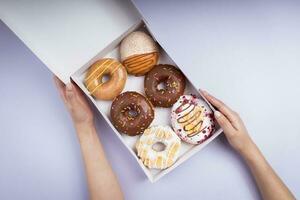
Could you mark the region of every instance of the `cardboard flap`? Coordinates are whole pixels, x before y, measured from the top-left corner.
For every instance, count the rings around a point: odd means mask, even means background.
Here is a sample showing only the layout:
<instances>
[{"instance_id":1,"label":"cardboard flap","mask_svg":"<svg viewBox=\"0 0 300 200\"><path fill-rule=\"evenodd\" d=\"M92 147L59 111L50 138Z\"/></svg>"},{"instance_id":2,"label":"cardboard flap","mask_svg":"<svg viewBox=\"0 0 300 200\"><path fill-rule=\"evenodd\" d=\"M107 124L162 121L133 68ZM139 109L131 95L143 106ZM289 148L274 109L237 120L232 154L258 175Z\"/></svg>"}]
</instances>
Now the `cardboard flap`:
<instances>
[{"instance_id":1,"label":"cardboard flap","mask_svg":"<svg viewBox=\"0 0 300 200\"><path fill-rule=\"evenodd\" d=\"M74 0L30 1L8 1L0 1L0 17L12 30L41 60L50 69L61 79L65 82L69 81L70 76L93 57L101 50L140 19L137 11L129 0Z\"/></svg>"}]
</instances>

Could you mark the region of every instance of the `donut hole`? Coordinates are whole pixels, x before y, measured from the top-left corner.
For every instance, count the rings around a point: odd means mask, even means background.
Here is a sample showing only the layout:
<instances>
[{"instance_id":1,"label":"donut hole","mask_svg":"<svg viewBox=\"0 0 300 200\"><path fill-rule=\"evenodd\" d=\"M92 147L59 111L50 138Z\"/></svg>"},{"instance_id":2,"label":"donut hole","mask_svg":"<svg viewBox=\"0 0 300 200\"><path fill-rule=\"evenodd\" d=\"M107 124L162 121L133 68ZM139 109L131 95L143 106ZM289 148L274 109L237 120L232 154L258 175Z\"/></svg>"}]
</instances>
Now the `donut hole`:
<instances>
[{"instance_id":1,"label":"donut hole","mask_svg":"<svg viewBox=\"0 0 300 200\"><path fill-rule=\"evenodd\" d=\"M166 90L167 86L167 85L166 81L163 81L159 82L157 86L157 90Z\"/></svg>"},{"instance_id":2,"label":"donut hole","mask_svg":"<svg viewBox=\"0 0 300 200\"><path fill-rule=\"evenodd\" d=\"M132 109L131 108L128 112L128 115L133 118L135 118L138 114L138 112L136 110Z\"/></svg>"},{"instance_id":3,"label":"donut hole","mask_svg":"<svg viewBox=\"0 0 300 200\"><path fill-rule=\"evenodd\" d=\"M105 83L109 81L111 77L110 76L109 74L104 74L106 75L103 75L101 79L101 83Z\"/></svg>"},{"instance_id":4,"label":"donut hole","mask_svg":"<svg viewBox=\"0 0 300 200\"><path fill-rule=\"evenodd\" d=\"M166 149L166 145L162 142L157 142L152 145L152 149L157 152L160 152L165 150Z\"/></svg>"}]
</instances>

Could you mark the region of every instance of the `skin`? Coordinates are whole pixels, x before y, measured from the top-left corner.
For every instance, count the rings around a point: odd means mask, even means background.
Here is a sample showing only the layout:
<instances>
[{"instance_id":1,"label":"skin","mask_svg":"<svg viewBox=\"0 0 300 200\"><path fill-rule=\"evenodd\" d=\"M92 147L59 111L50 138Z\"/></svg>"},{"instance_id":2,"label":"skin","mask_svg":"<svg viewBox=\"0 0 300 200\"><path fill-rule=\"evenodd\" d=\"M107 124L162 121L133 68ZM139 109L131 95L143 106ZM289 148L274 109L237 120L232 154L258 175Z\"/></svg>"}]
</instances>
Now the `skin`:
<instances>
[{"instance_id":1,"label":"skin","mask_svg":"<svg viewBox=\"0 0 300 200\"><path fill-rule=\"evenodd\" d=\"M89 105L86 100L84 96L80 90L75 84L71 83L66 85L61 82L57 77L53 77L61 97L71 116L75 127L80 145L83 158L85 165L85 169L88 183L88 187L91 200L104 200L111 199L118 200L123 199L123 194L121 188L115 175L107 159L94 125L94 117Z\"/></svg>"},{"instance_id":2,"label":"skin","mask_svg":"<svg viewBox=\"0 0 300 200\"><path fill-rule=\"evenodd\" d=\"M84 96L78 87L73 82L66 85L61 82L58 78L54 77L55 82L59 92L72 118L77 134L81 148L82 155L84 160L90 197L91 200L108 199L115 199L113 200L123 199L123 195L120 186L114 173L107 160L99 138L94 125L94 116ZM254 177L263 199L269 200L296 199L293 195L274 171L250 137L242 120L236 112L232 110L222 102L205 91L201 91L202 94L217 110L214 115L218 123L222 128L229 143L243 158L247 164L251 172Z\"/></svg>"},{"instance_id":3,"label":"skin","mask_svg":"<svg viewBox=\"0 0 300 200\"><path fill-rule=\"evenodd\" d=\"M215 111L214 115L217 121L222 128L227 139L230 144L243 158L247 164L251 172L255 179L257 185L260 191L262 198L266 200L283 200L296 199L284 183L278 176L266 160L256 145L250 137L246 128L243 122L238 113L234 111L227 106L221 101L211 95L205 91L202 91L203 96L214 106L216 107L218 111Z\"/></svg>"}]
</instances>

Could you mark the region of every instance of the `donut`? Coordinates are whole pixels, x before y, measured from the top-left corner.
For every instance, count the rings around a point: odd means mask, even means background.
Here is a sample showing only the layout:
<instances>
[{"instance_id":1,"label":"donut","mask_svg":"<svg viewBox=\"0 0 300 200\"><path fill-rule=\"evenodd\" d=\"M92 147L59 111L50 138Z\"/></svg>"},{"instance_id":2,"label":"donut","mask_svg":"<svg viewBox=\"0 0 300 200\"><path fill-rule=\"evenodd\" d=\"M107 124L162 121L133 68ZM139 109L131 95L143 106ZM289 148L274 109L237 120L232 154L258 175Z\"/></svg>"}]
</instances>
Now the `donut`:
<instances>
[{"instance_id":1,"label":"donut","mask_svg":"<svg viewBox=\"0 0 300 200\"><path fill-rule=\"evenodd\" d=\"M120 94L116 97L112 103L110 113L112 123L117 130L130 136L140 135L150 125L154 118L154 110L152 105L150 101L142 95L136 92L129 91Z\"/></svg>"},{"instance_id":2,"label":"donut","mask_svg":"<svg viewBox=\"0 0 300 200\"><path fill-rule=\"evenodd\" d=\"M146 74L144 81L144 88L147 98L151 101L154 106L161 107L171 107L178 99L182 95L183 95L186 83L185 82L185 78L181 71L175 67L171 65L164 64L160 64L155 66L151 71ZM158 88L161 83L164 87L162 88Z\"/></svg>"},{"instance_id":3,"label":"donut","mask_svg":"<svg viewBox=\"0 0 300 200\"><path fill-rule=\"evenodd\" d=\"M171 120L172 126L178 136L184 141L191 144L199 144L203 142L207 139L213 134L215 126L213 115L212 111L206 103L193 95L182 95L178 100L172 107Z\"/></svg>"},{"instance_id":4,"label":"donut","mask_svg":"<svg viewBox=\"0 0 300 200\"><path fill-rule=\"evenodd\" d=\"M145 130L141 137L139 139L136 144L137 154L145 166L149 167L147 168L164 169L170 167L176 160L178 156L180 149L181 145L181 141L171 128L172 127L166 126L154 126ZM162 149L155 148L155 145L161 145Z\"/></svg>"},{"instance_id":5,"label":"donut","mask_svg":"<svg viewBox=\"0 0 300 200\"><path fill-rule=\"evenodd\" d=\"M109 58L105 58L99 60L92 64L88 70L85 78L84 83L89 93L97 99L107 100L111 100L121 93L124 88L126 81L127 77L127 73L125 68L121 63L114 59ZM103 80L103 76L108 76L109 80L105 82Z\"/></svg>"},{"instance_id":6,"label":"donut","mask_svg":"<svg viewBox=\"0 0 300 200\"><path fill-rule=\"evenodd\" d=\"M123 64L126 68L128 73L136 76L140 76L144 75L153 68L156 64L159 58L158 48L156 44L152 38L144 32L140 31L135 31L130 34L122 40L120 47L120 52L121 60Z\"/></svg>"}]
</instances>

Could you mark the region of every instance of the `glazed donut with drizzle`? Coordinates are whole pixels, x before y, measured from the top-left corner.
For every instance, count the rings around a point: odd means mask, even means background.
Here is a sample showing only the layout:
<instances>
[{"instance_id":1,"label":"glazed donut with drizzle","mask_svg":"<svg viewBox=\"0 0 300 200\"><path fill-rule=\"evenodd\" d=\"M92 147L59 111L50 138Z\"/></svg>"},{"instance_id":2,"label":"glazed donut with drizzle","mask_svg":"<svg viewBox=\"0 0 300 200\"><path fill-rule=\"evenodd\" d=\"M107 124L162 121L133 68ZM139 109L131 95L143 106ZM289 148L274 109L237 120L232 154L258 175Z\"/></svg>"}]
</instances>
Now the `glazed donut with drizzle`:
<instances>
[{"instance_id":1,"label":"glazed donut with drizzle","mask_svg":"<svg viewBox=\"0 0 300 200\"><path fill-rule=\"evenodd\" d=\"M145 130L143 134L139 139L136 144L137 154L140 158L144 165L150 168L160 169L164 169L170 167L176 160L178 156L181 146L181 142L177 135L174 132L171 127L167 126L154 126Z\"/></svg>"},{"instance_id":2,"label":"glazed donut with drizzle","mask_svg":"<svg viewBox=\"0 0 300 200\"><path fill-rule=\"evenodd\" d=\"M213 115L212 111L206 103L193 95L182 95L178 100L173 106L171 116L171 121L173 128L178 136L184 141L191 144L199 144L203 142L210 137L213 133L215 127Z\"/></svg>"},{"instance_id":3,"label":"glazed donut with drizzle","mask_svg":"<svg viewBox=\"0 0 300 200\"><path fill-rule=\"evenodd\" d=\"M110 58L105 58L95 62L88 70L86 77L84 81L87 89L90 93L93 96L97 99L110 100L114 98L121 93L124 88L126 81L127 77L127 73L125 67L121 63L114 59ZM105 76L109 76L107 81L103 80Z\"/></svg>"}]
</instances>

